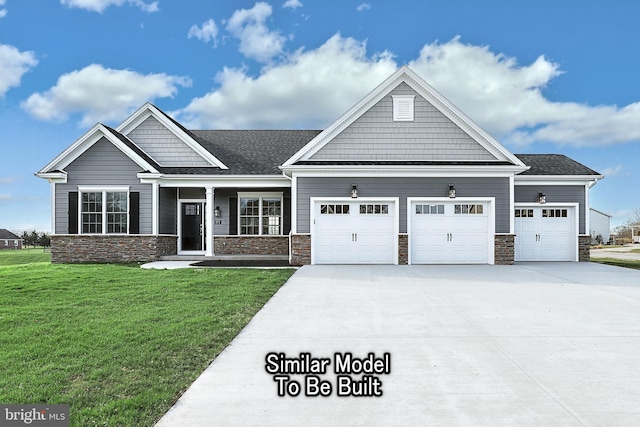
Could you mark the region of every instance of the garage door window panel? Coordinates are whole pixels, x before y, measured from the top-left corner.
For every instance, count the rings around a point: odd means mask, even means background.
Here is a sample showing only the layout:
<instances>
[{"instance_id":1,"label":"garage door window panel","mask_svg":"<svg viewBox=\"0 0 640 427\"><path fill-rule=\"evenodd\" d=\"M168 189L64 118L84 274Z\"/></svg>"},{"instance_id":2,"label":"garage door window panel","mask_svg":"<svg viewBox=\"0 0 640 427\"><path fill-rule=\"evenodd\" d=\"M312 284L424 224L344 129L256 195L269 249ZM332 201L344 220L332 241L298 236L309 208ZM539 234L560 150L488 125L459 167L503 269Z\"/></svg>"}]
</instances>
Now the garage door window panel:
<instances>
[{"instance_id":1,"label":"garage door window panel","mask_svg":"<svg viewBox=\"0 0 640 427\"><path fill-rule=\"evenodd\" d=\"M389 204L361 204L359 208L360 214L367 215L389 215Z\"/></svg>"}]
</instances>

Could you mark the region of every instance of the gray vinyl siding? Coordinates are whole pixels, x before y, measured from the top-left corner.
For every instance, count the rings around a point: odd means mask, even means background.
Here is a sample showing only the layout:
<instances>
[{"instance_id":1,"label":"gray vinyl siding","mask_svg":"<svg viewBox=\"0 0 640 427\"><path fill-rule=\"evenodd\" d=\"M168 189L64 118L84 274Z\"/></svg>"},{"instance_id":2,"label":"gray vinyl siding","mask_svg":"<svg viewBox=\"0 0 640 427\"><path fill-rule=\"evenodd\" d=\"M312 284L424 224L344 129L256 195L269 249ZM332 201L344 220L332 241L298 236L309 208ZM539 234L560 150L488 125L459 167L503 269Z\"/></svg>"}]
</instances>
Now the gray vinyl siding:
<instances>
[{"instance_id":1,"label":"gray vinyl siding","mask_svg":"<svg viewBox=\"0 0 640 427\"><path fill-rule=\"evenodd\" d=\"M150 184L141 184L136 175L143 170L117 148L104 138L102 138L65 168L67 175L67 184L56 184L56 191L55 234L68 234L68 192L78 191L78 186L129 186L131 191L140 192L140 234L152 234L152 189Z\"/></svg>"},{"instance_id":2,"label":"gray vinyl siding","mask_svg":"<svg viewBox=\"0 0 640 427\"><path fill-rule=\"evenodd\" d=\"M153 117L149 117L127 135L132 140L144 151L154 159L159 165L167 167L204 167L212 165L206 161L198 154L170 131L161 123Z\"/></svg>"},{"instance_id":3,"label":"gray vinyl siding","mask_svg":"<svg viewBox=\"0 0 640 427\"><path fill-rule=\"evenodd\" d=\"M538 193L541 192L545 194L546 198L546 203L579 203L579 234L587 234L585 224L586 224L585 217L585 186L560 185L536 186L516 185L514 191L514 198L516 203L537 203L538 199Z\"/></svg>"},{"instance_id":4,"label":"gray vinyl siding","mask_svg":"<svg viewBox=\"0 0 640 427\"><path fill-rule=\"evenodd\" d=\"M357 120L311 157L311 160L342 160L365 161L388 160L461 161L489 161L497 159L431 104L403 82L380 101L361 116ZM415 95L414 114L414 121L393 122L392 95Z\"/></svg>"},{"instance_id":5,"label":"gray vinyl siding","mask_svg":"<svg viewBox=\"0 0 640 427\"><path fill-rule=\"evenodd\" d=\"M159 190L159 233L164 234L177 235L177 188L167 188L161 187Z\"/></svg>"},{"instance_id":6,"label":"gray vinyl siding","mask_svg":"<svg viewBox=\"0 0 640 427\"><path fill-rule=\"evenodd\" d=\"M509 194L509 178L481 178L297 178L297 233L310 233L310 197L350 197L352 184L357 184L359 197L398 197L400 202L399 211L399 223L400 233L407 233L407 197L447 197L449 184L455 184L457 197L495 197L495 203L496 233L508 233L510 221Z\"/></svg>"}]
</instances>

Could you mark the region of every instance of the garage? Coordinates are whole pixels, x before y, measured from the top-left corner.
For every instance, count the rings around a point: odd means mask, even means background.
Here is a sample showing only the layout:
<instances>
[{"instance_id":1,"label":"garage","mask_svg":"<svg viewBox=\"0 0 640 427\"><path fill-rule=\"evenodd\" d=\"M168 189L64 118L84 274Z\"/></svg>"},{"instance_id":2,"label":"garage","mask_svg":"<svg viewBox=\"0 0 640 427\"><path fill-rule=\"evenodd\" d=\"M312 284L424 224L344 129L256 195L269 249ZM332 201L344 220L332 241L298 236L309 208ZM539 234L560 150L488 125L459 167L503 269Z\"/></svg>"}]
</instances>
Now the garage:
<instances>
[{"instance_id":1,"label":"garage","mask_svg":"<svg viewBox=\"0 0 640 427\"><path fill-rule=\"evenodd\" d=\"M398 216L397 211L398 203L397 199L359 199L355 201L351 199L314 200L312 202L312 264L397 264L397 256Z\"/></svg>"},{"instance_id":2,"label":"garage","mask_svg":"<svg viewBox=\"0 0 640 427\"><path fill-rule=\"evenodd\" d=\"M577 261L577 210L576 206L516 206L514 213L515 245L515 261Z\"/></svg>"},{"instance_id":3,"label":"garage","mask_svg":"<svg viewBox=\"0 0 640 427\"><path fill-rule=\"evenodd\" d=\"M493 251L494 225L493 200L485 199L410 199L408 203L409 209L409 264L448 264L452 263L469 264L494 264Z\"/></svg>"}]
</instances>

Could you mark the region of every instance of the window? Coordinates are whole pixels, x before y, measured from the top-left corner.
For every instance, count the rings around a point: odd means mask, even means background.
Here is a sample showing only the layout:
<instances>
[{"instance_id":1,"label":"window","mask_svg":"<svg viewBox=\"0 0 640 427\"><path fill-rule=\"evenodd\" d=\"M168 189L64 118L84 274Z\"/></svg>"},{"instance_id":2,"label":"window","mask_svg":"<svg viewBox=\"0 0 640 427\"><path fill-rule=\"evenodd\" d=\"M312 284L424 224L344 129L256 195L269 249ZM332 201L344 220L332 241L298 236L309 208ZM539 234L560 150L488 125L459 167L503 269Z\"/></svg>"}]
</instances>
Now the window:
<instances>
[{"instance_id":1,"label":"window","mask_svg":"<svg viewBox=\"0 0 640 427\"><path fill-rule=\"evenodd\" d=\"M542 217L545 218L566 218L567 216L567 209L543 209L542 212Z\"/></svg>"},{"instance_id":2,"label":"window","mask_svg":"<svg viewBox=\"0 0 640 427\"><path fill-rule=\"evenodd\" d=\"M483 214L483 204L455 204L454 207L454 214L472 215L476 214L479 215Z\"/></svg>"},{"instance_id":3,"label":"window","mask_svg":"<svg viewBox=\"0 0 640 427\"><path fill-rule=\"evenodd\" d=\"M385 215L389 213L388 204L361 204L359 207L360 214L375 215Z\"/></svg>"},{"instance_id":4,"label":"window","mask_svg":"<svg viewBox=\"0 0 640 427\"><path fill-rule=\"evenodd\" d=\"M128 191L81 191L81 204L80 208L81 218L81 232L85 234L124 234L128 233Z\"/></svg>"},{"instance_id":5,"label":"window","mask_svg":"<svg viewBox=\"0 0 640 427\"><path fill-rule=\"evenodd\" d=\"M239 194L239 230L241 235L282 235L282 195L245 195Z\"/></svg>"},{"instance_id":6,"label":"window","mask_svg":"<svg viewBox=\"0 0 640 427\"><path fill-rule=\"evenodd\" d=\"M415 95L392 95L393 103L393 121L414 121L414 103Z\"/></svg>"},{"instance_id":7,"label":"window","mask_svg":"<svg viewBox=\"0 0 640 427\"><path fill-rule=\"evenodd\" d=\"M350 210L350 205L346 204L322 204L320 207L320 215L333 215L335 214L340 215L348 215Z\"/></svg>"},{"instance_id":8,"label":"window","mask_svg":"<svg viewBox=\"0 0 640 427\"><path fill-rule=\"evenodd\" d=\"M417 205L416 206L416 214L420 215L422 214L443 215L444 213L444 204L436 204L432 205L426 204L419 204Z\"/></svg>"},{"instance_id":9,"label":"window","mask_svg":"<svg viewBox=\"0 0 640 427\"><path fill-rule=\"evenodd\" d=\"M515 209L515 217L520 218L518 217L527 218L533 218L533 209Z\"/></svg>"}]
</instances>

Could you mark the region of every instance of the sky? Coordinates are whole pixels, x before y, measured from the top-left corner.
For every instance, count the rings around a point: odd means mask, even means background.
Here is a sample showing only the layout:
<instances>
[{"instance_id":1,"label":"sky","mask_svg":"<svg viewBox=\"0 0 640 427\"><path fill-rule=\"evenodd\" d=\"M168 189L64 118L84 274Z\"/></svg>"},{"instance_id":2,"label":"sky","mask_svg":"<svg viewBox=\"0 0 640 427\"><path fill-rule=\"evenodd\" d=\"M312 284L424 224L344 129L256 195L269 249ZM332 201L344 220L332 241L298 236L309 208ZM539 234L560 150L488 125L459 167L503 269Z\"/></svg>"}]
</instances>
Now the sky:
<instances>
[{"instance_id":1,"label":"sky","mask_svg":"<svg viewBox=\"0 0 640 427\"><path fill-rule=\"evenodd\" d=\"M0 227L19 232L26 230L50 231L50 186L34 174L98 122L115 127L148 100L191 129L323 129L401 66L406 64L514 153L563 153L607 176L591 190L591 207L612 215L612 227L625 223L640 206L640 86L637 73L640 68L640 2L633 0L483 0L393 0L280 0L258 1L154 0L0 0Z\"/></svg>"}]
</instances>

